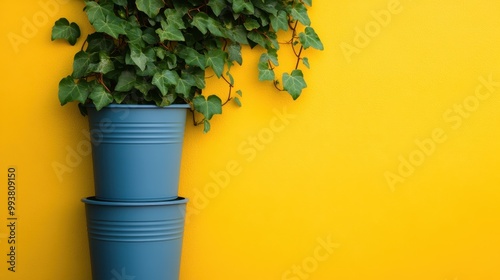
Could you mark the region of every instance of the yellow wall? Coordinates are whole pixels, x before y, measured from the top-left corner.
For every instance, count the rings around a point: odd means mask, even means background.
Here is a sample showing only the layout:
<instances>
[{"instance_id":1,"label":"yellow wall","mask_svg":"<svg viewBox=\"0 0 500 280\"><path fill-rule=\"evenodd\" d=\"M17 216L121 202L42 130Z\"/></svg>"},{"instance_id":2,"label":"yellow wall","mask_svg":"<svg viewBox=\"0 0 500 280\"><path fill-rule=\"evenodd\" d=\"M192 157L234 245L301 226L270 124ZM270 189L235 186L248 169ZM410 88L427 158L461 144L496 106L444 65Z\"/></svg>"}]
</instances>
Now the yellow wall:
<instances>
[{"instance_id":1,"label":"yellow wall","mask_svg":"<svg viewBox=\"0 0 500 280\"><path fill-rule=\"evenodd\" d=\"M188 125L183 155L180 193L191 199L188 210L181 273L181 280L270 280L327 279L350 280L368 279L401 280L500 280L498 265L500 258L500 125L500 2L493 0L460 1L454 0L348 0L342 1L315 1L311 14L313 25L322 38L326 51L308 53L313 70L306 71L309 87L295 103L285 94L274 93L270 85L257 85L255 71L248 66L256 62L257 56L246 57L244 70L237 73L237 86L244 91L243 107L228 106L224 117L215 116L210 134L203 135L201 128ZM71 72L72 57L79 47L49 41L52 23L63 15L83 24L82 2L74 0L33 0L29 1L3 1L0 7L1 103L0 175L3 179L0 198L0 279L87 280L90 276L83 206L78 199L92 194L91 160L85 145L86 119L80 116L75 105L60 107L56 96L58 79ZM8 272L7 170L10 165L17 167L17 264L15 273ZM71 171L58 176L52 167L58 163L67 165Z\"/></svg>"}]
</instances>

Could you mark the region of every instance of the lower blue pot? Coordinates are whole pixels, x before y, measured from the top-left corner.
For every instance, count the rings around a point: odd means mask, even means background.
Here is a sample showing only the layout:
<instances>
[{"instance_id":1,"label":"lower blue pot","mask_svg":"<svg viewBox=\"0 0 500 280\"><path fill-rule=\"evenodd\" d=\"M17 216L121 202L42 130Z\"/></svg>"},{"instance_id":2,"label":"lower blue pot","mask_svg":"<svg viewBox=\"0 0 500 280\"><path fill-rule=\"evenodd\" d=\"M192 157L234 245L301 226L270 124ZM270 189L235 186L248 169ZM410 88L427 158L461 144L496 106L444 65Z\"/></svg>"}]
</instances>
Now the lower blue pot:
<instances>
[{"instance_id":1,"label":"lower blue pot","mask_svg":"<svg viewBox=\"0 0 500 280\"><path fill-rule=\"evenodd\" d=\"M179 280L179 275L183 233L187 198L179 198L173 200L156 202L112 202L99 200L94 197L81 199L86 205L87 224L93 280L129 279L160 280Z\"/></svg>"}]
</instances>

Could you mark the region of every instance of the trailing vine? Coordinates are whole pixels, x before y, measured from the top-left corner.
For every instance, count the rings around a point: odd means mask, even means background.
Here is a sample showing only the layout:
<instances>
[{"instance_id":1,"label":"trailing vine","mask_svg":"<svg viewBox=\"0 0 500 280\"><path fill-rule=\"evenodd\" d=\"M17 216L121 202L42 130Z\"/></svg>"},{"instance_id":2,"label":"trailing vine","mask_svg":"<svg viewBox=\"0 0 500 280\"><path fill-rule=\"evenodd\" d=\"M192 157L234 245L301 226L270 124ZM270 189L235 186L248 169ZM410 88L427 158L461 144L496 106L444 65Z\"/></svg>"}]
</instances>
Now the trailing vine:
<instances>
[{"instance_id":1,"label":"trailing vine","mask_svg":"<svg viewBox=\"0 0 500 280\"><path fill-rule=\"evenodd\" d=\"M232 101L241 106L241 90L234 92L234 80L230 72L232 65L243 63L241 49L245 45L262 52L257 66L259 81L270 81L278 90L288 92L295 101L306 85L300 65L309 66L308 59L303 56L304 50L311 48L322 50L323 46L312 26L306 9L312 5L312 0L85 0L85 10L88 20L96 31L87 37L81 49L74 57L72 74L62 79L59 85L59 98L62 105L75 100L83 105L93 103L98 110L111 103L155 104L160 107L176 103L186 103L191 105L192 111L202 114L202 119L197 121L193 115L193 124L198 125L203 124L205 133L210 129L210 120L216 114L222 114L222 107ZM79 26L63 18L55 23L52 32L52 40L64 39L74 46L80 34ZM274 69L279 66L278 53L281 44L290 44L296 59L295 67L289 72L284 72L280 78L276 77ZM209 68L217 78L228 84L227 98L223 101L216 95L205 95L206 72ZM292 38L284 43L278 43L278 32L290 32ZM304 27L303 31L299 31L299 26Z\"/></svg>"}]
</instances>

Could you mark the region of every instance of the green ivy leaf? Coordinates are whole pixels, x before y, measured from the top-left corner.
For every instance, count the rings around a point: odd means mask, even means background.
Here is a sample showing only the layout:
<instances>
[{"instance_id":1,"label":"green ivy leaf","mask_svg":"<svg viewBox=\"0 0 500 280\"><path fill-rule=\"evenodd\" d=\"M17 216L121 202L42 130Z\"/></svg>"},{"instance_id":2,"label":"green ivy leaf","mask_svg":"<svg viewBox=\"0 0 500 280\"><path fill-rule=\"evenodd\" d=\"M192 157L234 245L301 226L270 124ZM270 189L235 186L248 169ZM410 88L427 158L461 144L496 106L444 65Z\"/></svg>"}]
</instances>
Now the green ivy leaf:
<instances>
[{"instance_id":1,"label":"green ivy leaf","mask_svg":"<svg viewBox=\"0 0 500 280\"><path fill-rule=\"evenodd\" d=\"M175 100L178 97L174 94L170 94L170 93L165 96L162 96L160 104L156 104L161 107L162 107L171 105Z\"/></svg>"},{"instance_id":2,"label":"green ivy leaf","mask_svg":"<svg viewBox=\"0 0 500 280\"><path fill-rule=\"evenodd\" d=\"M209 6L210 6L214 14L218 17L224 9L225 8L227 7L226 1L224 0L209 0L208 5Z\"/></svg>"},{"instance_id":3,"label":"green ivy leaf","mask_svg":"<svg viewBox=\"0 0 500 280\"><path fill-rule=\"evenodd\" d=\"M104 20L99 19L95 21L94 21L93 25L96 31L105 33L116 39L118 39L119 34L120 35L124 35L126 34L125 25L126 21L115 16L109 16Z\"/></svg>"},{"instance_id":4,"label":"green ivy leaf","mask_svg":"<svg viewBox=\"0 0 500 280\"><path fill-rule=\"evenodd\" d=\"M267 53L265 53L261 54L261 56L259 60L259 62L266 62L266 63L270 61L273 65L278 66L279 66L278 56L277 54L277 50L273 49L269 49Z\"/></svg>"},{"instance_id":5,"label":"green ivy leaf","mask_svg":"<svg viewBox=\"0 0 500 280\"><path fill-rule=\"evenodd\" d=\"M291 10L291 14L294 19L299 21L302 24L306 26L309 26L311 23L310 19L307 12L307 8L301 3L297 3L297 4L293 6Z\"/></svg>"},{"instance_id":6,"label":"green ivy leaf","mask_svg":"<svg viewBox=\"0 0 500 280\"><path fill-rule=\"evenodd\" d=\"M122 71L118 79L117 85L115 87L115 91L123 92L127 92L134 88L136 80L136 75L134 72L130 71Z\"/></svg>"},{"instance_id":7,"label":"green ivy leaf","mask_svg":"<svg viewBox=\"0 0 500 280\"><path fill-rule=\"evenodd\" d=\"M135 83L134 88L138 90L145 95L147 95L149 91L153 88L153 85L149 82L143 79L139 79L136 81L136 85Z\"/></svg>"},{"instance_id":8,"label":"green ivy leaf","mask_svg":"<svg viewBox=\"0 0 500 280\"><path fill-rule=\"evenodd\" d=\"M132 47L130 50L130 57L134 64L138 66L141 71L144 71L149 60L147 56L143 52L141 49L135 48Z\"/></svg>"},{"instance_id":9,"label":"green ivy leaf","mask_svg":"<svg viewBox=\"0 0 500 280\"><path fill-rule=\"evenodd\" d=\"M175 92L183 95L186 99L190 97L189 96L192 86L196 85L195 84L195 81L193 77L190 73L184 72L183 72L180 79L178 81L175 88Z\"/></svg>"},{"instance_id":10,"label":"green ivy leaf","mask_svg":"<svg viewBox=\"0 0 500 280\"><path fill-rule=\"evenodd\" d=\"M309 6L312 7L312 0L302 0L303 2L304 3Z\"/></svg>"},{"instance_id":11,"label":"green ivy leaf","mask_svg":"<svg viewBox=\"0 0 500 280\"><path fill-rule=\"evenodd\" d=\"M179 29L174 26L169 24L165 21L161 21L162 28L157 29L156 32L159 36L161 41L185 41L185 39L183 34Z\"/></svg>"},{"instance_id":12,"label":"green ivy leaf","mask_svg":"<svg viewBox=\"0 0 500 280\"><path fill-rule=\"evenodd\" d=\"M186 64L192 66L196 66L203 69L205 68L205 56L194 49L189 47L181 47L179 46L178 56L183 59L185 60Z\"/></svg>"},{"instance_id":13,"label":"green ivy leaf","mask_svg":"<svg viewBox=\"0 0 500 280\"><path fill-rule=\"evenodd\" d=\"M102 32L107 34L117 39L120 34L125 34L125 29L124 27L128 22L121 18L115 15L113 11L114 7L113 3L109 2L105 2L101 5L94 1L85 1L86 6L85 9L87 15L90 22L94 27L97 32Z\"/></svg>"},{"instance_id":14,"label":"green ivy leaf","mask_svg":"<svg viewBox=\"0 0 500 280\"><path fill-rule=\"evenodd\" d=\"M310 67L309 61L307 57L303 57L302 60L303 65L307 67L307 68L311 68Z\"/></svg>"},{"instance_id":15,"label":"green ivy leaf","mask_svg":"<svg viewBox=\"0 0 500 280\"><path fill-rule=\"evenodd\" d=\"M262 10L272 15L277 15L278 11L276 3L278 2L271 0L262 0L260 1L253 1L253 3L257 8Z\"/></svg>"},{"instance_id":16,"label":"green ivy leaf","mask_svg":"<svg viewBox=\"0 0 500 280\"><path fill-rule=\"evenodd\" d=\"M167 70L163 70L165 71L155 73L152 80L152 84L156 86L159 89L163 96L167 95L169 91L169 88L172 87L176 85L179 79L179 75L175 71Z\"/></svg>"},{"instance_id":17,"label":"green ivy leaf","mask_svg":"<svg viewBox=\"0 0 500 280\"><path fill-rule=\"evenodd\" d=\"M219 49L213 49L208 51L208 52L205 56L206 61L206 65L212 68L217 76L219 79L222 75L224 69L225 61L225 60L227 53Z\"/></svg>"},{"instance_id":18,"label":"green ivy leaf","mask_svg":"<svg viewBox=\"0 0 500 280\"><path fill-rule=\"evenodd\" d=\"M169 0L165 2L172 3L173 3L173 8L177 10L182 14L187 14L191 8L192 7L196 6L201 5L201 1L199 0L190 0L186 1L182 0L177 0L171 1L173 0ZM205 2L207 1L202 1Z\"/></svg>"},{"instance_id":19,"label":"green ivy leaf","mask_svg":"<svg viewBox=\"0 0 500 280\"><path fill-rule=\"evenodd\" d=\"M142 38L144 42L148 43L146 44L154 45L158 43L159 41L158 35L157 34L153 28L146 28L143 32Z\"/></svg>"},{"instance_id":20,"label":"green ivy leaf","mask_svg":"<svg viewBox=\"0 0 500 280\"><path fill-rule=\"evenodd\" d=\"M145 47L145 43L143 40L143 33L140 27L134 27L132 28L127 28L126 31L126 35L128 39L127 41L128 43L137 47L141 47L141 48Z\"/></svg>"},{"instance_id":21,"label":"green ivy leaf","mask_svg":"<svg viewBox=\"0 0 500 280\"><path fill-rule=\"evenodd\" d=\"M90 53L83 51L79 51L79 52L75 54L73 64L73 71L72 76L75 78L80 78L92 71L91 64L96 63L99 61L99 57L98 53Z\"/></svg>"},{"instance_id":22,"label":"green ivy leaf","mask_svg":"<svg viewBox=\"0 0 500 280\"><path fill-rule=\"evenodd\" d=\"M246 2L245 0L233 0L232 8L235 14L236 13L243 13L249 15L255 14L254 13L254 7L251 1Z\"/></svg>"},{"instance_id":23,"label":"green ivy leaf","mask_svg":"<svg viewBox=\"0 0 500 280\"><path fill-rule=\"evenodd\" d=\"M108 105L112 102L113 102L113 96L105 90L103 86L100 84L96 83L92 88L92 90L89 96L90 100L91 99L99 112L102 108Z\"/></svg>"},{"instance_id":24,"label":"green ivy leaf","mask_svg":"<svg viewBox=\"0 0 500 280\"><path fill-rule=\"evenodd\" d=\"M237 43L232 43L227 47L227 51L229 56L229 60L231 61L235 61L239 64L242 65L243 61L241 51L241 45Z\"/></svg>"},{"instance_id":25,"label":"green ivy leaf","mask_svg":"<svg viewBox=\"0 0 500 280\"><path fill-rule=\"evenodd\" d=\"M176 68L177 66L177 62L178 58L177 55L171 52L166 52L165 54L165 58L161 60L166 63L167 67L167 68L171 70Z\"/></svg>"},{"instance_id":26,"label":"green ivy leaf","mask_svg":"<svg viewBox=\"0 0 500 280\"><path fill-rule=\"evenodd\" d=\"M127 0L113 0L113 4L114 2L115 4L120 6L125 7L127 6L128 2Z\"/></svg>"},{"instance_id":27,"label":"green ivy leaf","mask_svg":"<svg viewBox=\"0 0 500 280\"><path fill-rule=\"evenodd\" d=\"M194 80L194 86L195 86L200 89L204 89L206 85L205 80L205 71L202 69L194 69L196 70L191 69L192 73L192 76Z\"/></svg>"},{"instance_id":28,"label":"green ivy leaf","mask_svg":"<svg viewBox=\"0 0 500 280\"><path fill-rule=\"evenodd\" d=\"M282 10L277 13L277 16L275 16L271 15L270 18L272 28L276 31L282 30L287 31L289 27L287 13L284 11Z\"/></svg>"},{"instance_id":29,"label":"green ivy leaf","mask_svg":"<svg viewBox=\"0 0 500 280\"><path fill-rule=\"evenodd\" d=\"M244 27L249 31L256 29L258 29L260 26L259 22L256 20L252 18L247 18L244 23Z\"/></svg>"},{"instance_id":30,"label":"green ivy leaf","mask_svg":"<svg viewBox=\"0 0 500 280\"><path fill-rule=\"evenodd\" d=\"M55 22L55 24L52 29L51 40L53 41L59 39L63 39L68 41L71 46L72 44L72 46L76 44L77 40L80 36L80 30L79 26L75 23L74 22L70 23L69 22L66 18L61 18Z\"/></svg>"},{"instance_id":31,"label":"green ivy leaf","mask_svg":"<svg viewBox=\"0 0 500 280\"><path fill-rule=\"evenodd\" d=\"M83 81L77 84L72 76L68 76L62 79L59 84L58 96L61 105L65 105L69 102L75 101L79 101L81 103L85 103L90 91L89 87L87 83Z\"/></svg>"},{"instance_id":32,"label":"green ivy leaf","mask_svg":"<svg viewBox=\"0 0 500 280\"><path fill-rule=\"evenodd\" d=\"M292 71L291 74L285 73L284 73L282 78L284 90L288 92L292 97L295 100L299 97L303 89L307 87L307 85L303 77L302 71L297 69Z\"/></svg>"},{"instance_id":33,"label":"green ivy leaf","mask_svg":"<svg viewBox=\"0 0 500 280\"><path fill-rule=\"evenodd\" d=\"M202 34L206 34L208 31L209 20L209 16L206 14L202 12L198 12L193 18L191 24L197 28Z\"/></svg>"},{"instance_id":34,"label":"green ivy leaf","mask_svg":"<svg viewBox=\"0 0 500 280\"><path fill-rule=\"evenodd\" d=\"M98 20L102 21L106 21L107 16L108 17L116 17L113 11L113 4L109 3L101 5L98 2L94 1L87 0L86 2L85 0L85 10L90 23L93 24Z\"/></svg>"},{"instance_id":35,"label":"green ivy leaf","mask_svg":"<svg viewBox=\"0 0 500 280\"><path fill-rule=\"evenodd\" d=\"M238 97L234 97L233 100L235 102L237 106L242 107L242 104L239 98Z\"/></svg>"},{"instance_id":36,"label":"green ivy leaf","mask_svg":"<svg viewBox=\"0 0 500 280\"><path fill-rule=\"evenodd\" d=\"M267 43L266 42L266 37L262 34L256 30L252 30L254 31L249 32L247 36L248 38L249 39L254 42L261 46L261 47L266 48Z\"/></svg>"},{"instance_id":37,"label":"green ivy leaf","mask_svg":"<svg viewBox=\"0 0 500 280\"><path fill-rule=\"evenodd\" d=\"M182 20L183 15L179 10L173 9L166 9L164 12L164 14L167 19L168 24L178 29L184 29L186 28L184 23L183 18Z\"/></svg>"},{"instance_id":38,"label":"green ivy leaf","mask_svg":"<svg viewBox=\"0 0 500 280\"><path fill-rule=\"evenodd\" d=\"M204 132L208 132L210 129L210 125L208 121L216 114L222 114L222 102L220 98L214 95L210 95L206 100L203 95L199 95L193 98L193 106L196 111L200 113L204 116L205 129Z\"/></svg>"},{"instance_id":39,"label":"green ivy leaf","mask_svg":"<svg viewBox=\"0 0 500 280\"><path fill-rule=\"evenodd\" d=\"M136 70L136 74L137 76L146 77L152 77L158 70L158 66L150 61L146 64L145 70L135 69Z\"/></svg>"},{"instance_id":40,"label":"green ivy leaf","mask_svg":"<svg viewBox=\"0 0 500 280\"><path fill-rule=\"evenodd\" d=\"M210 132L209 131L211 128L210 122L206 119L203 120L204 128L204 133Z\"/></svg>"},{"instance_id":41,"label":"green ivy leaf","mask_svg":"<svg viewBox=\"0 0 500 280\"><path fill-rule=\"evenodd\" d=\"M301 43L305 49L311 47L315 49L322 50L324 49L324 47L318 35L317 35L312 27L306 27L304 32L299 33L299 39Z\"/></svg>"},{"instance_id":42,"label":"green ivy leaf","mask_svg":"<svg viewBox=\"0 0 500 280\"><path fill-rule=\"evenodd\" d=\"M197 29L205 35L209 30L213 35L220 37L224 37L226 36L225 32L226 30L224 29L219 21L212 18L206 14L202 12L198 12L193 18L191 22L191 24L197 28Z\"/></svg>"},{"instance_id":43,"label":"green ivy leaf","mask_svg":"<svg viewBox=\"0 0 500 280\"><path fill-rule=\"evenodd\" d=\"M259 62L258 65L258 70L259 74L258 77L260 81L274 81L275 77L275 74L273 69L271 69L268 62Z\"/></svg>"},{"instance_id":44,"label":"green ivy leaf","mask_svg":"<svg viewBox=\"0 0 500 280\"><path fill-rule=\"evenodd\" d=\"M105 74L115 69L114 65L108 54L104 52L100 52L99 55L99 62L96 67L95 70L95 72Z\"/></svg>"},{"instance_id":45,"label":"green ivy leaf","mask_svg":"<svg viewBox=\"0 0 500 280\"><path fill-rule=\"evenodd\" d=\"M87 41L87 47L86 51L90 53L95 52L103 52L110 53L114 48L115 47L113 39L112 39L108 36L102 33L93 33L88 36Z\"/></svg>"},{"instance_id":46,"label":"green ivy leaf","mask_svg":"<svg viewBox=\"0 0 500 280\"><path fill-rule=\"evenodd\" d=\"M278 42L276 33L271 32L267 32L266 35L266 36L269 41L267 45L266 49L273 49L277 50L281 48L280 47L279 42Z\"/></svg>"},{"instance_id":47,"label":"green ivy leaf","mask_svg":"<svg viewBox=\"0 0 500 280\"><path fill-rule=\"evenodd\" d=\"M225 38L226 37L225 30L219 21L212 18L209 18L207 27L210 32L211 33L216 36Z\"/></svg>"},{"instance_id":48,"label":"green ivy leaf","mask_svg":"<svg viewBox=\"0 0 500 280\"><path fill-rule=\"evenodd\" d=\"M248 31L247 33L246 29L242 26L237 26L231 29L226 29L225 32L227 37L231 40L240 44L247 45L249 44L247 36Z\"/></svg>"},{"instance_id":49,"label":"green ivy leaf","mask_svg":"<svg viewBox=\"0 0 500 280\"><path fill-rule=\"evenodd\" d=\"M160 11L160 9L164 7L165 3L161 0L136 0L137 9L145 13L151 18L153 18L157 16Z\"/></svg>"},{"instance_id":50,"label":"green ivy leaf","mask_svg":"<svg viewBox=\"0 0 500 280\"><path fill-rule=\"evenodd\" d=\"M121 104L126 98L131 93L127 92L114 92L112 96L113 96L114 103L115 102L119 104Z\"/></svg>"},{"instance_id":51,"label":"green ivy leaf","mask_svg":"<svg viewBox=\"0 0 500 280\"><path fill-rule=\"evenodd\" d=\"M262 16L258 15L261 26L265 27L269 26L270 22L269 18L267 17L269 16L264 16L263 14ZM256 9L256 13L258 14L261 12L257 10Z\"/></svg>"},{"instance_id":52,"label":"green ivy leaf","mask_svg":"<svg viewBox=\"0 0 500 280\"><path fill-rule=\"evenodd\" d=\"M154 49L156 56L162 60L164 60L167 55L167 50L166 50L162 47L155 47Z\"/></svg>"},{"instance_id":53,"label":"green ivy leaf","mask_svg":"<svg viewBox=\"0 0 500 280\"><path fill-rule=\"evenodd\" d=\"M229 69L226 73L227 76L229 80L229 84L232 86L234 86L234 78L230 72Z\"/></svg>"}]
</instances>

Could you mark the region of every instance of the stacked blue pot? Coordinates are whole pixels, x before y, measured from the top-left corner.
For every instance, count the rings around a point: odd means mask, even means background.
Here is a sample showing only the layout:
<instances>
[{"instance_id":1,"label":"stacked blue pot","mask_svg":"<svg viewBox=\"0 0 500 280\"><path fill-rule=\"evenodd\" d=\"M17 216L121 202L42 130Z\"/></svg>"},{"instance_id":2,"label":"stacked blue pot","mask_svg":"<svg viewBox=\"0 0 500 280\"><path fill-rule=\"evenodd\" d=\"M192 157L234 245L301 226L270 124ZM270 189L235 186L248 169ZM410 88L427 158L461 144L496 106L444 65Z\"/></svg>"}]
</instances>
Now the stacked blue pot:
<instances>
[{"instance_id":1,"label":"stacked blue pot","mask_svg":"<svg viewBox=\"0 0 500 280\"><path fill-rule=\"evenodd\" d=\"M187 198L178 197L178 189L183 136L188 105L173 105L161 108L153 105L110 105L98 111L92 106L87 106L91 136L94 173L95 196L82 199L85 204L93 280L128 279L179 280L179 273Z\"/></svg>"}]
</instances>

